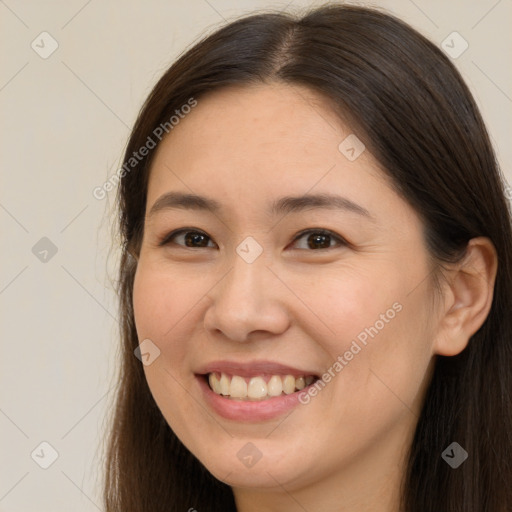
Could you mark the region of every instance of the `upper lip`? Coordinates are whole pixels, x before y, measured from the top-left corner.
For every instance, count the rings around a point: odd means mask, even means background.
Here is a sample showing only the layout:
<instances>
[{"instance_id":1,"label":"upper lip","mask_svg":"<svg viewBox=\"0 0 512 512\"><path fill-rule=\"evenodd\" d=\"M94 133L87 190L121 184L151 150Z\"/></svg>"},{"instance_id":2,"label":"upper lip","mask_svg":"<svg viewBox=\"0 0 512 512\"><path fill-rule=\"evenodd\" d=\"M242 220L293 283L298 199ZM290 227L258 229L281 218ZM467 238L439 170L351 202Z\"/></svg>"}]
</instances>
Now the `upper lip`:
<instances>
[{"instance_id":1,"label":"upper lip","mask_svg":"<svg viewBox=\"0 0 512 512\"><path fill-rule=\"evenodd\" d=\"M262 360L257 360L249 362L240 362L223 360L225 361L215 361L200 367L196 373L201 375L215 372L241 376L242 377L250 377L262 374L283 375L291 375L296 377L305 376L317 376L316 372L297 368L275 362Z\"/></svg>"}]
</instances>

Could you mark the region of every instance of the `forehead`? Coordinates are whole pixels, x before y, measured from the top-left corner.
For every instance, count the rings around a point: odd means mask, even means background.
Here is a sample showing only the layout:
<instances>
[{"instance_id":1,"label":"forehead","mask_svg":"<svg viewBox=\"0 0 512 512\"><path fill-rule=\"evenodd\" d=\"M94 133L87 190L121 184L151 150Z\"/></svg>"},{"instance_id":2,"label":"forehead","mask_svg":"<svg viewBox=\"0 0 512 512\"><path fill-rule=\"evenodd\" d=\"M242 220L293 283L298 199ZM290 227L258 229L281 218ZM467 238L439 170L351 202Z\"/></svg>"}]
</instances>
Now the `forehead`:
<instances>
[{"instance_id":1,"label":"forehead","mask_svg":"<svg viewBox=\"0 0 512 512\"><path fill-rule=\"evenodd\" d=\"M208 94L200 98L197 105L172 133L176 143L186 148L188 141L195 146L230 146L230 151L225 156L231 158L243 155L255 149L281 148L283 150L292 149L299 157L314 151L313 142L320 143L319 137L327 143L337 141L348 129L343 126L327 100L304 87L279 84L242 86L231 86ZM309 146L302 148L307 151L299 151L299 145L307 141Z\"/></svg>"},{"instance_id":2,"label":"forehead","mask_svg":"<svg viewBox=\"0 0 512 512\"><path fill-rule=\"evenodd\" d=\"M339 183L340 178L349 179L354 187L364 173L382 181L386 179L375 160L366 151L355 161L349 161L340 150L340 143L353 135L350 127L344 125L328 100L304 87L278 84L228 87L199 98L196 107L179 122L159 146L152 166L149 195L153 196L154 190L179 179L212 187L221 182L232 187L236 183L250 193L257 189L268 194L272 193L269 187L287 188L289 192L297 194L304 193L321 181L323 186L329 187Z\"/></svg>"},{"instance_id":3,"label":"forehead","mask_svg":"<svg viewBox=\"0 0 512 512\"><path fill-rule=\"evenodd\" d=\"M349 159L339 146L353 135L350 127L343 123L326 100L304 88L279 85L224 89L199 98L197 106L179 122L157 147L150 173L146 206L146 221L153 221L149 213L162 197L174 192L212 199L219 207L215 216L234 229L253 229L274 225L277 211L291 220L293 214L306 211L310 221L330 218L334 222L343 218L372 228L389 234L394 231L402 238L416 238L422 230L422 224L414 209L397 193L390 178L370 152L364 149L356 159ZM365 216L350 208L325 209L297 208L301 196L312 195L336 195L363 208L369 215ZM186 208L194 214L207 214L208 208ZM191 197L184 199L190 207Z\"/></svg>"}]
</instances>

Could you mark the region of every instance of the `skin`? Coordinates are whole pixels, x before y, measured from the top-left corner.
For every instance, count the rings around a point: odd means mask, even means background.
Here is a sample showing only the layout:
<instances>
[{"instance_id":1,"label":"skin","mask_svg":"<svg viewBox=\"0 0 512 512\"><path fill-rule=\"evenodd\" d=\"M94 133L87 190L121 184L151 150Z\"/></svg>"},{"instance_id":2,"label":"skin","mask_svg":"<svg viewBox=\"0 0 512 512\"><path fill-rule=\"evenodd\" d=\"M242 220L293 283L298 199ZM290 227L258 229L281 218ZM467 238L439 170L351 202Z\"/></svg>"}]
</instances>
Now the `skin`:
<instances>
[{"instance_id":1,"label":"skin","mask_svg":"<svg viewBox=\"0 0 512 512\"><path fill-rule=\"evenodd\" d=\"M440 297L433 294L432 261L423 241L423 226L416 212L395 192L382 169L367 149L354 161L349 161L337 146L353 131L339 121L326 101L307 89L278 83L239 88L230 87L204 97L158 147L150 174L144 232L133 291L136 327L140 342L148 338L160 348L161 355L144 369L152 393L164 417L179 438L216 478L232 486L239 511L396 511L406 450L411 442L436 355L457 355L484 321L491 304L496 262L493 246L486 238L472 240L465 262L447 268ZM194 374L201 365L220 359L248 361L266 359L321 374L349 349L358 334L373 325L397 302L402 308L309 403L275 419L250 424L223 419L206 406ZM267 205L279 196L337 192L366 209L372 218L349 211L321 209L271 216ZM216 214L203 211L169 209L147 216L156 199L171 190L208 196L222 203L223 210ZM336 238L327 239L328 249L308 248L308 234L295 241L298 232L307 228L326 228L350 243L339 245ZM183 235L163 247L158 244L170 231L184 227L207 233L206 246L186 247ZM264 251L251 265L236 253L237 245L251 235ZM249 441L263 454L251 469L242 464L236 453Z\"/></svg>"}]
</instances>

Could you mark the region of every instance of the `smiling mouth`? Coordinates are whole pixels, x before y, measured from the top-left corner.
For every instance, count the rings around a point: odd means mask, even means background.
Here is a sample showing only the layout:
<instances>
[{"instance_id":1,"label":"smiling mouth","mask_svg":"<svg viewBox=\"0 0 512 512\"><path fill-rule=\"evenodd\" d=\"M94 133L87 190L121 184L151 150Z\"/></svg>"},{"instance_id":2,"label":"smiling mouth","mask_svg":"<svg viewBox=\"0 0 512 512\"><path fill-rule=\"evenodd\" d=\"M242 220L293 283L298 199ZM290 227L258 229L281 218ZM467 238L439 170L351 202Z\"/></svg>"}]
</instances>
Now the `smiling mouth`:
<instances>
[{"instance_id":1,"label":"smiling mouth","mask_svg":"<svg viewBox=\"0 0 512 512\"><path fill-rule=\"evenodd\" d=\"M212 372L202 376L208 384L210 389L215 393L229 399L241 401L260 401L269 400L276 397L292 394L309 386L319 379L313 375L306 375L296 377L292 375L260 375L252 377L245 377L216 372Z\"/></svg>"}]
</instances>

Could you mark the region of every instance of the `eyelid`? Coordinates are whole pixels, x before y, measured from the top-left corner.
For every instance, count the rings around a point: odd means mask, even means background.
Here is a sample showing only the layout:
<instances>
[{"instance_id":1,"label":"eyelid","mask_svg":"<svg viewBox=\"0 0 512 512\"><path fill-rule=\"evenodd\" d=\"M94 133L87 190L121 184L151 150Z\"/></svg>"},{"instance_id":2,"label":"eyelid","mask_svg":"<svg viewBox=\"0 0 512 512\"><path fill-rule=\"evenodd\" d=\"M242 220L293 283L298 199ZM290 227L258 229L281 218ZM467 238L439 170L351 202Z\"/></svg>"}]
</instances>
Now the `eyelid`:
<instances>
[{"instance_id":1,"label":"eyelid","mask_svg":"<svg viewBox=\"0 0 512 512\"><path fill-rule=\"evenodd\" d=\"M329 249L334 249L341 246L351 246L351 244L342 236L330 230L323 228L308 228L299 232L293 239L292 244L307 234L322 234L330 236L340 243L336 246L308 251L311 252L318 252L325 251ZM211 241L217 245L207 233L197 228L189 227L184 227L172 231L163 237L163 239L157 244L160 246L164 246L170 243L171 239L178 235L189 232L197 233L206 236ZM175 244L179 247L190 249L193 249L180 244ZM297 250L308 250L306 249L294 249ZM198 247L202 249L207 247Z\"/></svg>"},{"instance_id":2,"label":"eyelid","mask_svg":"<svg viewBox=\"0 0 512 512\"><path fill-rule=\"evenodd\" d=\"M334 249L343 246L351 246L351 244L343 237L335 232L325 228L307 228L307 229L300 231L295 237L292 242L293 243L300 239L305 235L310 234L322 234L327 235L333 238L338 240L339 245L321 249L313 250L308 251L311 252L320 252L325 251L330 249ZM304 249L295 249L298 250L306 250Z\"/></svg>"},{"instance_id":3,"label":"eyelid","mask_svg":"<svg viewBox=\"0 0 512 512\"><path fill-rule=\"evenodd\" d=\"M178 235L189 232L197 233L205 236L213 241L211 237L205 232L197 228L189 227L185 227L174 230L167 234L159 241L158 246L164 246L170 243L171 239ZM183 245L175 244L179 247L183 247L189 249L191 249Z\"/></svg>"}]
</instances>

